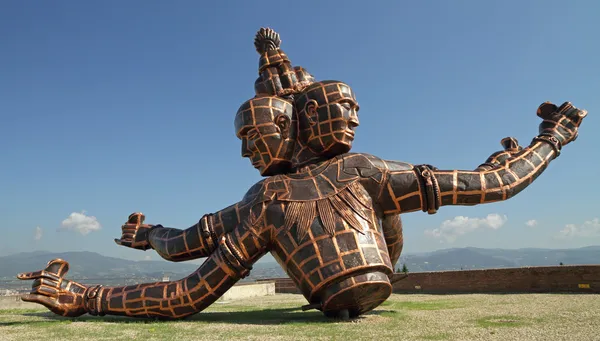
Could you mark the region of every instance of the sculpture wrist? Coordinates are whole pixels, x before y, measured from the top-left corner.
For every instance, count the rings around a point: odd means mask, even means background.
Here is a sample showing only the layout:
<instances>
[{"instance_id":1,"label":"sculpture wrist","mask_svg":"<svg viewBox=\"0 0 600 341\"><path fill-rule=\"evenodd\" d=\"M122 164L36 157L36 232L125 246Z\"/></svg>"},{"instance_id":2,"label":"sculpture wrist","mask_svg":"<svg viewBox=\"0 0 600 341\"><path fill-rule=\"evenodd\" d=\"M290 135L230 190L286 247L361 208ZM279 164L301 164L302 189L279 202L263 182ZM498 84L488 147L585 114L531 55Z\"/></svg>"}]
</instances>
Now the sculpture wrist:
<instances>
[{"instance_id":1,"label":"sculpture wrist","mask_svg":"<svg viewBox=\"0 0 600 341\"><path fill-rule=\"evenodd\" d=\"M422 208L423 212L427 212L429 214L435 214L441 205L441 200L439 184L432 171L434 167L427 165L419 165L415 167L416 174L419 178L421 184L422 192Z\"/></svg>"},{"instance_id":2,"label":"sculpture wrist","mask_svg":"<svg viewBox=\"0 0 600 341\"><path fill-rule=\"evenodd\" d=\"M562 147L560 140L553 135L548 133L543 133L533 138L532 143L537 142L544 142L550 145L554 151L555 155L554 154L554 158L556 158L560 155Z\"/></svg>"},{"instance_id":3,"label":"sculpture wrist","mask_svg":"<svg viewBox=\"0 0 600 341\"><path fill-rule=\"evenodd\" d=\"M164 227L160 224L155 224L157 225L153 225L149 228L147 230L145 234L145 242L146 246L145 250L154 248L151 242L151 234L154 230L161 229Z\"/></svg>"},{"instance_id":4,"label":"sculpture wrist","mask_svg":"<svg viewBox=\"0 0 600 341\"><path fill-rule=\"evenodd\" d=\"M216 249L219 243L218 239L214 230L214 214L205 214L199 221L197 224L201 232L202 237L206 243L208 253L212 253Z\"/></svg>"},{"instance_id":5,"label":"sculpture wrist","mask_svg":"<svg viewBox=\"0 0 600 341\"><path fill-rule=\"evenodd\" d=\"M91 315L96 316L105 316L105 309L103 309L103 295L106 289L101 285L94 285L96 286L91 286L86 289L83 295L83 305L86 312Z\"/></svg>"},{"instance_id":6,"label":"sculpture wrist","mask_svg":"<svg viewBox=\"0 0 600 341\"><path fill-rule=\"evenodd\" d=\"M249 263L245 261L240 250L225 236L219 241L219 247L218 249L221 256L230 269L235 273L236 277L241 278L245 278L249 274L252 267Z\"/></svg>"}]
</instances>

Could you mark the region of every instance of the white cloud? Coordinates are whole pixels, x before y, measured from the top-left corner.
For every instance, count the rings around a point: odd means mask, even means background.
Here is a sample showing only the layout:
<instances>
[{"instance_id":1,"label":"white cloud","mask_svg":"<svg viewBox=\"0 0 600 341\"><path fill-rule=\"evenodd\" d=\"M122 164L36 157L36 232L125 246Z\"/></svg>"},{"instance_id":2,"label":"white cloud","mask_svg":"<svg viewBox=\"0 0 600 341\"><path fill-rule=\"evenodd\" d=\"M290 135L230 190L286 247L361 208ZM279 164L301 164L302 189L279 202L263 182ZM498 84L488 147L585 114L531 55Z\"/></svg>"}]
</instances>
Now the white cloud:
<instances>
[{"instance_id":1,"label":"white cloud","mask_svg":"<svg viewBox=\"0 0 600 341\"><path fill-rule=\"evenodd\" d=\"M538 221L533 219L532 220L528 220L525 224L526 225L529 227L533 227L537 225L538 223Z\"/></svg>"},{"instance_id":2,"label":"white cloud","mask_svg":"<svg viewBox=\"0 0 600 341\"><path fill-rule=\"evenodd\" d=\"M100 230L101 226L96 217L92 216L87 216L85 210L80 213L76 212L71 213L68 218L62 221L61 226L62 224L61 230L68 230L81 233L82 235L86 235L90 232Z\"/></svg>"},{"instance_id":3,"label":"white cloud","mask_svg":"<svg viewBox=\"0 0 600 341\"><path fill-rule=\"evenodd\" d=\"M149 255L146 255L144 258L144 260L148 261L152 259L153 258Z\"/></svg>"},{"instance_id":4,"label":"white cloud","mask_svg":"<svg viewBox=\"0 0 600 341\"><path fill-rule=\"evenodd\" d=\"M487 228L496 230L503 226L507 222L507 217L504 215L502 216L498 214L490 214L483 218L471 218L462 216L458 216L450 220L445 220L440 227L432 230L426 230L425 234L434 238L444 240L449 243L453 243L457 238L457 237L481 228Z\"/></svg>"},{"instance_id":5,"label":"white cloud","mask_svg":"<svg viewBox=\"0 0 600 341\"><path fill-rule=\"evenodd\" d=\"M577 226L574 224L569 224L565 225L565 228L560 231L557 236L559 238L589 237L600 237L600 218L595 218L589 221L585 221L582 225Z\"/></svg>"},{"instance_id":6,"label":"white cloud","mask_svg":"<svg viewBox=\"0 0 600 341\"><path fill-rule=\"evenodd\" d=\"M41 227L37 226L35 229L34 235L34 239L36 240L40 240L41 239L43 235L43 231Z\"/></svg>"}]
</instances>

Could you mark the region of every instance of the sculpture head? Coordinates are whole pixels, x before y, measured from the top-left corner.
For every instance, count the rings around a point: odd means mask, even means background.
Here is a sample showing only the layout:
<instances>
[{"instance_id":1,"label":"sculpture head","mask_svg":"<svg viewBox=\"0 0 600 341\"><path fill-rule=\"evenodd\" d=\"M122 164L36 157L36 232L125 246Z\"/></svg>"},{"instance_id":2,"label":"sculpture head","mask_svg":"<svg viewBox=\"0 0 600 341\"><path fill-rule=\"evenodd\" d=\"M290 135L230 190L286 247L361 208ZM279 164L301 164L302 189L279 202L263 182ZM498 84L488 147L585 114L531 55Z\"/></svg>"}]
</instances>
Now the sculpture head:
<instances>
[{"instance_id":1,"label":"sculpture head","mask_svg":"<svg viewBox=\"0 0 600 341\"><path fill-rule=\"evenodd\" d=\"M354 137L354 130L359 124L357 115L358 107L353 91L347 84L337 81L328 81L316 82L314 77L303 68L298 66L293 67L288 57L281 49L281 40L279 34L269 28L261 28L256 34L254 44L260 56L259 63L259 76L255 83L256 97L264 97L277 96L293 103L296 111L297 123L294 127L297 132L298 137L291 161L292 170L350 151ZM275 171L290 170L289 168L276 166L262 175L273 175ZM281 164L285 164L282 158L276 161Z\"/></svg>"},{"instance_id":2,"label":"sculpture head","mask_svg":"<svg viewBox=\"0 0 600 341\"><path fill-rule=\"evenodd\" d=\"M236 134L242 142L242 157L249 158L253 166L258 169L261 175L266 176L274 175L288 172L292 165L291 160L296 138L296 125L294 121L294 106L284 99L272 96L256 97L245 102L238 110L234 122Z\"/></svg>"},{"instance_id":3,"label":"sculpture head","mask_svg":"<svg viewBox=\"0 0 600 341\"><path fill-rule=\"evenodd\" d=\"M357 113L359 109L354 93L348 84L338 81L322 81L311 84L300 93L295 96L295 104L297 112L298 128L298 139L299 149L296 153L295 163L301 164L317 156L324 157L330 157L349 152L354 140L355 129L359 124Z\"/></svg>"}]
</instances>

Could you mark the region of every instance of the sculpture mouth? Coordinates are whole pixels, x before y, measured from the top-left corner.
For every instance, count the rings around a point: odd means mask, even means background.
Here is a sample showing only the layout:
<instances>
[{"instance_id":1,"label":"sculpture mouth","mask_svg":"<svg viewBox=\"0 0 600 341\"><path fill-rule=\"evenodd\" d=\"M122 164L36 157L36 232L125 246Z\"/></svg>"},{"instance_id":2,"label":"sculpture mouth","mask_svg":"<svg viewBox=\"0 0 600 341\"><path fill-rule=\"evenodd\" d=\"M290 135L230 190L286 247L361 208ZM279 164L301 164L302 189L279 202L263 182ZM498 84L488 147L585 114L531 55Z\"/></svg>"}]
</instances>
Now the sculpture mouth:
<instances>
[{"instance_id":1,"label":"sculpture mouth","mask_svg":"<svg viewBox=\"0 0 600 341\"><path fill-rule=\"evenodd\" d=\"M355 132L352 130L348 129L347 128L344 132L345 135L353 139L355 135Z\"/></svg>"},{"instance_id":2,"label":"sculpture mouth","mask_svg":"<svg viewBox=\"0 0 600 341\"><path fill-rule=\"evenodd\" d=\"M252 166L255 168L261 168L262 166L262 161L260 160L256 161L252 161Z\"/></svg>"}]
</instances>

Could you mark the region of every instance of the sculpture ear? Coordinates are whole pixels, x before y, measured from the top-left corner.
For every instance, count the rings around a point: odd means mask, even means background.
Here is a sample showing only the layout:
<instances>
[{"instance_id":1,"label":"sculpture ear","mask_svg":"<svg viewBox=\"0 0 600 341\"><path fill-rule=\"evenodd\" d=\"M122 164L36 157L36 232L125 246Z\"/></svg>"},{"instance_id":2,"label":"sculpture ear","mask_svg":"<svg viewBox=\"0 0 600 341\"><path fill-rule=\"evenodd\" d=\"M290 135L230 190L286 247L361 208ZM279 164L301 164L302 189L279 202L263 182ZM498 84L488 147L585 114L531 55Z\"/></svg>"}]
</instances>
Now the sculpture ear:
<instances>
[{"instance_id":1,"label":"sculpture ear","mask_svg":"<svg viewBox=\"0 0 600 341\"><path fill-rule=\"evenodd\" d=\"M283 139L286 139L289 135L291 120L287 115L281 114L275 118L275 123L278 129L280 134L281 134Z\"/></svg>"},{"instance_id":2,"label":"sculpture ear","mask_svg":"<svg viewBox=\"0 0 600 341\"><path fill-rule=\"evenodd\" d=\"M316 101L314 100L310 100L305 104L304 111L307 118L311 126L317 123L317 109L318 105Z\"/></svg>"}]
</instances>

